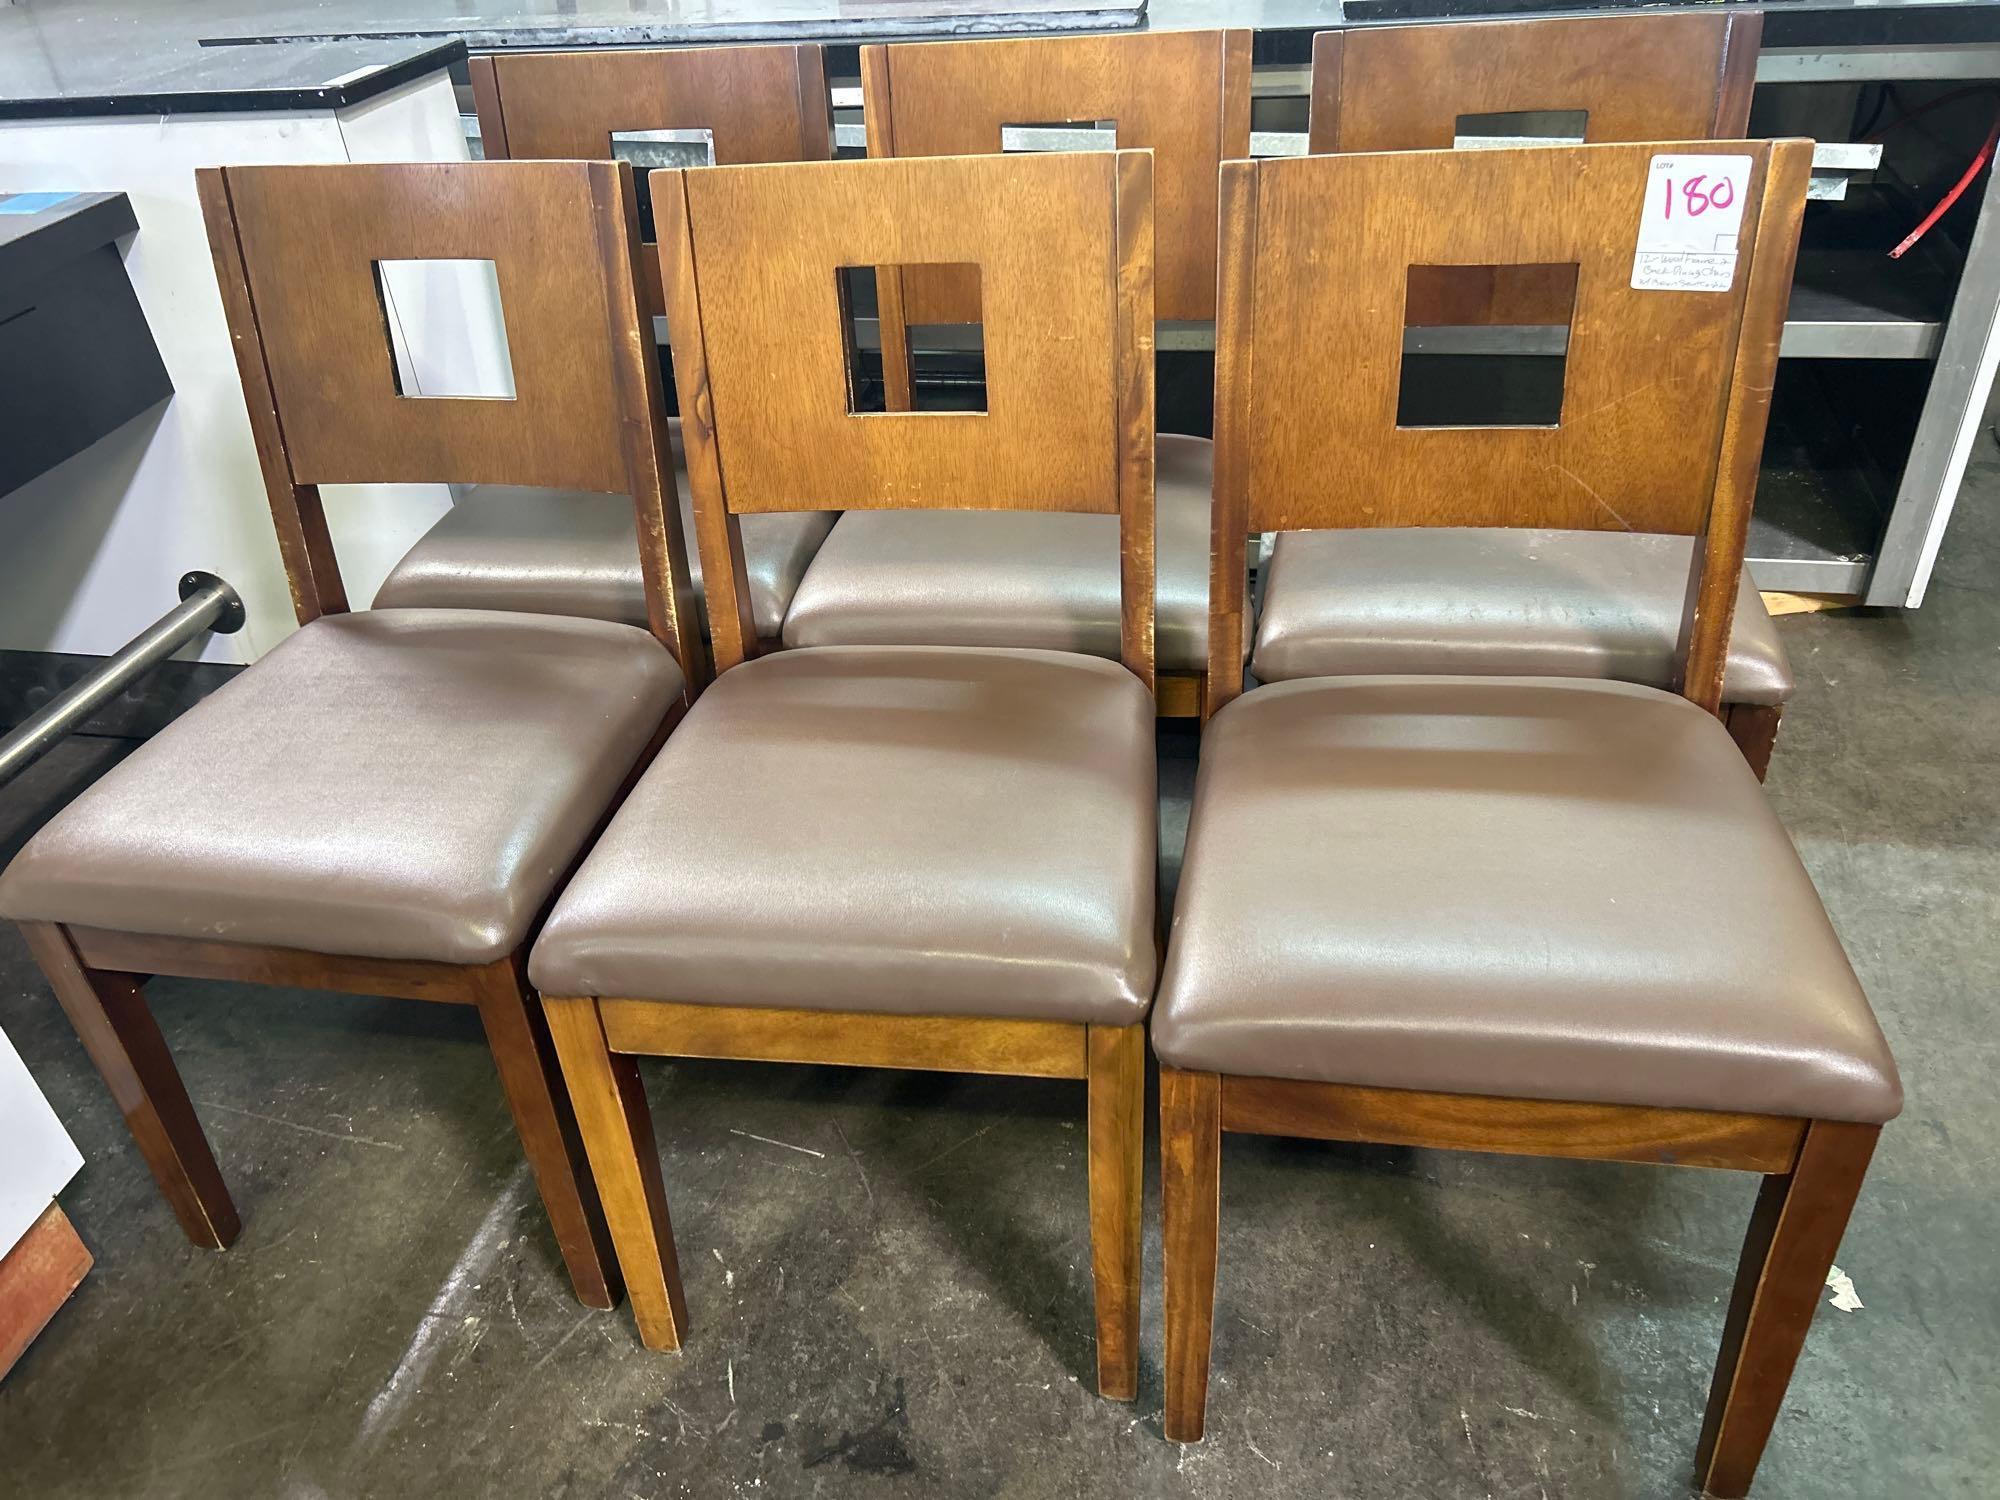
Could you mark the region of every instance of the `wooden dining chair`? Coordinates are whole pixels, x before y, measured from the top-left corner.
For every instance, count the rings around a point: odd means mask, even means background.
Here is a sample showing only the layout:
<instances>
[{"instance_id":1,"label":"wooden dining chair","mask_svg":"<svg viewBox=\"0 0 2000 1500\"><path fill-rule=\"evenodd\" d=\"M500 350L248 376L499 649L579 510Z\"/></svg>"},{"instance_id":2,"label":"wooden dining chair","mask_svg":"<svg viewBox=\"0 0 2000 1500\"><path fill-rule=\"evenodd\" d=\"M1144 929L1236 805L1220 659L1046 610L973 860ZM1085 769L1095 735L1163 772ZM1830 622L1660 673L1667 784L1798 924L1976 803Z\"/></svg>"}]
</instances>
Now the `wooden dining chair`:
<instances>
[{"instance_id":1,"label":"wooden dining chair","mask_svg":"<svg viewBox=\"0 0 2000 1500\"><path fill-rule=\"evenodd\" d=\"M1881 1124L1899 1112L1901 1090L1887 1046L1802 864L1717 717L1728 632L1809 171L1810 143L1773 141L1311 157L1224 167L1213 640L1226 639L1243 607L1247 531L1386 526L1641 529L1694 538L1675 690L1573 676L1342 675L1213 692L1174 923L1151 1035L1161 1063L1168 1437L1202 1436L1215 1294L1221 1135L1233 1131L1450 1149L1735 1169L1763 1174L1700 1442L1697 1474L1711 1494L1743 1495L1770 1430ZM1569 263L1577 268L1574 330L1557 423L1480 429L1399 426L1403 292L1416 266ZM1711 185L1742 207L1728 255L1706 264L1710 290L1637 290L1640 216L1689 154L1730 159ZM1328 485L1326 475L1367 473L1367 487Z\"/></svg>"},{"instance_id":2,"label":"wooden dining chair","mask_svg":"<svg viewBox=\"0 0 2000 1500\"><path fill-rule=\"evenodd\" d=\"M1148 153L884 160L653 174L666 297L720 673L565 890L531 956L645 1344L678 1348L687 1317L638 1056L733 1058L1077 1079L1087 1084L1090 1211L1100 1389L1130 1399L1137 1385L1144 1019L1156 975L1153 654L1153 226ZM827 500L850 512L947 505L1115 514L1121 537L1120 660L1024 647L818 646L758 655L741 584L743 518ZM855 412L840 270L846 266L976 264L988 313L986 412Z\"/></svg>"},{"instance_id":3,"label":"wooden dining chair","mask_svg":"<svg viewBox=\"0 0 2000 1500\"><path fill-rule=\"evenodd\" d=\"M1450 671L1556 673L1668 685L1689 551L1685 538L1554 530L1377 530L1365 534L1280 536L1272 552L1252 671L1262 682L1334 674ZM1591 142L1735 138L1746 131L1761 27L1760 14L1715 11L1352 29L1314 36L1310 150L1316 153L1450 149L1457 140L1503 145L1514 130L1571 132ZM1569 322L1573 291L1561 267L1450 267L1410 277L1405 323L1414 332L1499 327L1549 338ZM1760 777L1765 773L1794 678L1774 622L1748 576L1742 581L1724 680L1725 723ZM1492 355L1437 353L1424 361L1443 380L1496 364ZM1513 373L1531 380L1546 357L1510 361Z\"/></svg>"},{"instance_id":4,"label":"wooden dining chair","mask_svg":"<svg viewBox=\"0 0 2000 1500\"><path fill-rule=\"evenodd\" d=\"M1017 130L1060 126L1154 154L1158 249L1156 311L1161 320L1206 320L1214 317L1216 176L1220 161L1249 152L1250 32L1207 31L863 47L864 110L871 158L988 154L1002 151ZM836 525L795 594L783 637L791 645L872 644L1023 645L1118 655L1120 604L1116 530L1108 516L1030 514L964 508L954 512L856 512ZM1213 445L1204 437L1163 432L1156 439L1159 701L1163 715L1194 715L1207 657L1207 525ZM922 266L876 277L887 406L907 410L916 402L909 348L912 327L981 321L980 288L964 268ZM1045 405L1059 405L1067 394L1052 383L1043 385Z\"/></svg>"},{"instance_id":5,"label":"wooden dining chair","mask_svg":"<svg viewBox=\"0 0 2000 1500\"><path fill-rule=\"evenodd\" d=\"M527 52L474 57L468 65L487 159L612 159L617 133L675 132L722 164L829 159L832 153L830 104L819 45L785 45L666 50ZM567 614L645 625L646 595L628 497L540 487L476 485L463 488L454 505L393 568L375 596L375 606L443 606ZM836 518L824 510L753 518L745 527L747 577L759 632L776 640L799 581ZM643 312L660 316L658 258L643 190L640 195ZM668 417L684 529L693 530L676 417ZM692 573L698 607L703 604L703 575L695 558Z\"/></svg>"},{"instance_id":6,"label":"wooden dining chair","mask_svg":"<svg viewBox=\"0 0 2000 1500\"><path fill-rule=\"evenodd\" d=\"M221 1249L237 1238L240 1220L143 990L150 975L227 980L475 1005L578 1297L606 1308L620 1295L616 1265L540 1007L525 982L526 943L560 880L705 673L676 509L665 502L667 462L654 362L636 298L633 184L625 166L576 163L253 166L198 171L199 192L279 546L302 628L123 760L41 829L0 877L0 913L17 921L191 1241ZM441 609L350 612L322 505L321 485L449 480L570 486L632 495L650 590L650 631L588 619ZM384 261L490 259L513 352L514 398L428 398L402 394L388 335Z\"/></svg>"}]
</instances>

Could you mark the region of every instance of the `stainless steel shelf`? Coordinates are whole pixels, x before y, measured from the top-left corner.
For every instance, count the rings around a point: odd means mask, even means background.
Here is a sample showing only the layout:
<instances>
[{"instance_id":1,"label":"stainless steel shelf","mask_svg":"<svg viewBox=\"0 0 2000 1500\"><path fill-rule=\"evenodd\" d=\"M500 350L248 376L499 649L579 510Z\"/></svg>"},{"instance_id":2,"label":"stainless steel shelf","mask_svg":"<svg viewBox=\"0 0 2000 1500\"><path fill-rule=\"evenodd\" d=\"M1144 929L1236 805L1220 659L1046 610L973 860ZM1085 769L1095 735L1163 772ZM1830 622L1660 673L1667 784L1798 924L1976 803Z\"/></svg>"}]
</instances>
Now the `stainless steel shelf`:
<instances>
[{"instance_id":1,"label":"stainless steel shelf","mask_svg":"<svg viewBox=\"0 0 2000 1500\"><path fill-rule=\"evenodd\" d=\"M1788 357L1888 359L1930 359L1936 355L1951 297L1951 285L1941 272L1924 262L1893 262L1875 251L1808 250L1801 253L1780 353Z\"/></svg>"},{"instance_id":2,"label":"stainless steel shelf","mask_svg":"<svg viewBox=\"0 0 2000 1500\"><path fill-rule=\"evenodd\" d=\"M1829 401L1829 385L1846 385L1807 365L1781 370L1773 398L1745 561L1759 589L1857 596L1867 587L1883 525L1887 481L1866 458L1865 447Z\"/></svg>"},{"instance_id":3,"label":"stainless steel shelf","mask_svg":"<svg viewBox=\"0 0 2000 1500\"><path fill-rule=\"evenodd\" d=\"M1761 480L1744 560L1759 590L1858 596L1864 589L1872 567L1872 538L1863 541L1851 517L1801 470L1774 473L1768 466Z\"/></svg>"}]
</instances>

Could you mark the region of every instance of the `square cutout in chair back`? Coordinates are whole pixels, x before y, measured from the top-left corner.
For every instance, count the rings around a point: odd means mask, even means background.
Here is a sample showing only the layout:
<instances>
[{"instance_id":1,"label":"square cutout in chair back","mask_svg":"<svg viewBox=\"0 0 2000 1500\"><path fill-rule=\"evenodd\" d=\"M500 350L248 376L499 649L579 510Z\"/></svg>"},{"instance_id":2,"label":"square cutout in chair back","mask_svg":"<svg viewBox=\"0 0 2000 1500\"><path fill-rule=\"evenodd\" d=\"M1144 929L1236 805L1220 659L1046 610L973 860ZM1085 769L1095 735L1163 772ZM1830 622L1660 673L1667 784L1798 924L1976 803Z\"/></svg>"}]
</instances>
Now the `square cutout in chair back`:
<instances>
[{"instance_id":1,"label":"square cutout in chair back","mask_svg":"<svg viewBox=\"0 0 2000 1500\"><path fill-rule=\"evenodd\" d=\"M1651 290L1635 285L1634 265L1657 155L1709 150L1641 142L1509 150L1351 153L1225 164L1221 181L1235 219L1254 231L1226 279L1218 359L1259 335L1233 418L1247 472L1248 530L1296 530L1327 526L1525 526L1694 534L1704 524L1732 411L1757 421L1754 392L1735 383L1739 357L1751 357L1775 315L1767 294L1746 324L1758 209L1745 207L1739 269L1725 290ZM1748 159L1742 201L1761 206L1769 164L1782 156L1786 175L1777 233L1797 232L1798 143L1752 141L1730 150ZM1353 492L1328 484L1327 475L1367 476ZM1218 440L1233 429L1219 400Z\"/></svg>"},{"instance_id":2,"label":"square cutout in chair back","mask_svg":"<svg viewBox=\"0 0 2000 1500\"><path fill-rule=\"evenodd\" d=\"M1111 119L1075 120L1003 123L1001 127L1001 151L1011 153L1062 151L1110 151L1118 149L1117 122Z\"/></svg>"},{"instance_id":3,"label":"square cutout in chair back","mask_svg":"<svg viewBox=\"0 0 2000 1500\"><path fill-rule=\"evenodd\" d=\"M878 314L884 301L895 297L894 285L911 272L951 278L959 308L972 314L970 321L901 325L904 348L899 352L911 371L911 410L918 412L986 412L984 327L977 263L920 265L844 266L837 269L847 367L846 371L847 411L857 416L888 413L882 341L897 324L885 324Z\"/></svg>"},{"instance_id":4,"label":"square cutout in chair back","mask_svg":"<svg viewBox=\"0 0 2000 1500\"><path fill-rule=\"evenodd\" d=\"M664 173L652 184L661 209L662 265L692 267L685 291L668 290L677 368L702 361L728 509L739 514L817 509L1009 509L1117 513L1121 401L1131 387L1118 374L1154 323L1149 281L1151 157L1125 151L898 158L686 170L675 174L684 204L676 226L666 214ZM870 284L904 295L904 320L919 328L917 411L880 412L866 387L874 365L860 316ZM926 325L949 324L965 367L954 386L926 390ZM946 318L910 316L913 279L961 288L964 296Z\"/></svg>"},{"instance_id":5,"label":"square cutout in chair back","mask_svg":"<svg viewBox=\"0 0 2000 1500\"><path fill-rule=\"evenodd\" d=\"M374 260L375 287L390 348L396 393L404 397L514 400L516 391L495 263L489 259Z\"/></svg>"},{"instance_id":6,"label":"square cutout in chair back","mask_svg":"<svg viewBox=\"0 0 2000 1500\"><path fill-rule=\"evenodd\" d=\"M626 383L641 379L615 334L627 312L614 295L606 263L623 258L626 229L614 163L575 160L261 166L212 170L203 184L212 242L242 269L248 306L236 312L239 339L252 316L264 366L251 383L267 379L293 484L480 483L628 493L634 484L621 421Z\"/></svg>"},{"instance_id":7,"label":"square cutout in chair back","mask_svg":"<svg viewBox=\"0 0 2000 1500\"><path fill-rule=\"evenodd\" d=\"M1460 114L1455 121L1453 145L1458 149L1489 149L1554 144L1581 144L1586 138L1589 111L1582 109L1538 109L1528 110Z\"/></svg>"},{"instance_id":8,"label":"square cutout in chair back","mask_svg":"<svg viewBox=\"0 0 2000 1500\"><path fill-rule=\"evenodd\" d=\"M1529 265L1413 265L1408 268L1396 425L1400 428L1475 427L1554 427L1561 422L1568 350L1579 266L1573 262Z\"/></svg>"}]
</instances>

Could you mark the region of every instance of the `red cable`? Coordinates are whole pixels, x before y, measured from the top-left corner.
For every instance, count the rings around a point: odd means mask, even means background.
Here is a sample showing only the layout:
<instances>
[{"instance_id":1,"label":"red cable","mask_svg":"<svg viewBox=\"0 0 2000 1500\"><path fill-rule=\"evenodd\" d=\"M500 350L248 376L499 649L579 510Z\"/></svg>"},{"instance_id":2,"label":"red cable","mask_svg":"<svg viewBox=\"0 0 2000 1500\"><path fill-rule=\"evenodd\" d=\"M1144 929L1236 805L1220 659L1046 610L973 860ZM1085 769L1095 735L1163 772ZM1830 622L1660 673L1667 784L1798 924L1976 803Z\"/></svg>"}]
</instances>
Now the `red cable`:
<instances>
[{"instance_id":1,"label":"red cable","mask_svg":"<svg viewBox=\"0 0 2000 1500\"><path fill-rule=\"evenodd\" d=\"M1996 144L2000 144L2000 117L1997 118L1985 141L1959 180L1908 236L1889 253L1890 258L1899 259L1920 240L1956 202L1993 156Z\"/></svg>"}]
</instances>

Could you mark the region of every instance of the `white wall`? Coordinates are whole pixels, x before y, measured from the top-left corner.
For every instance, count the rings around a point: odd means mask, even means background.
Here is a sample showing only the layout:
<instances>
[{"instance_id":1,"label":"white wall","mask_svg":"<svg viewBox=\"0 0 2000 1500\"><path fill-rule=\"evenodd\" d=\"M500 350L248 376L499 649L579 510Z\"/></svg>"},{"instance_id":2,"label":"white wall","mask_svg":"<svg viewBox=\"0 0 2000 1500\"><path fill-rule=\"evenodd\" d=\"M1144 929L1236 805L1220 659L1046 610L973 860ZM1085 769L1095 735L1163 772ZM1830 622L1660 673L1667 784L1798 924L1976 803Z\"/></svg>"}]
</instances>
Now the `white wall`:
<instances>
[{"instance_id":1,"label":"white wall","mask_svg":"<svg viewBox=\"0 0 2000 1500\"><path fill-rule=\"evenodd\" d=\"M17 1244L82 1165L82 1159L7 1038L0 1033L0 1148L0 1228L0 1258Z\"/></svg>"},{"instance_id":2,"label":"white wall","mask_svg":"<svg viewBox=\"0 0 2000 1500\"><path fill-rule=\"evenodd\" d=\"M176 390L171 400L0 501L0 648L110 653L174 603L177 577L192 567L219 573L243 594L249 620L242 633L209 639L198 654L211 661L249 661L296 628L193 183L198 165L466 159L467 150L449 80L441 72L339 113L206 115L0 122L0 182L13 190L125 191L141 227L125 249L125 263ZM435 266L389 285L397 321L410 346L398 354L407 381L433 379L448 371L490 383L503 345L491 288ZM351 603L364 607L390 566L451 503L446 486L329 486L324 497Z\"/></svg>"}]
</instances>

